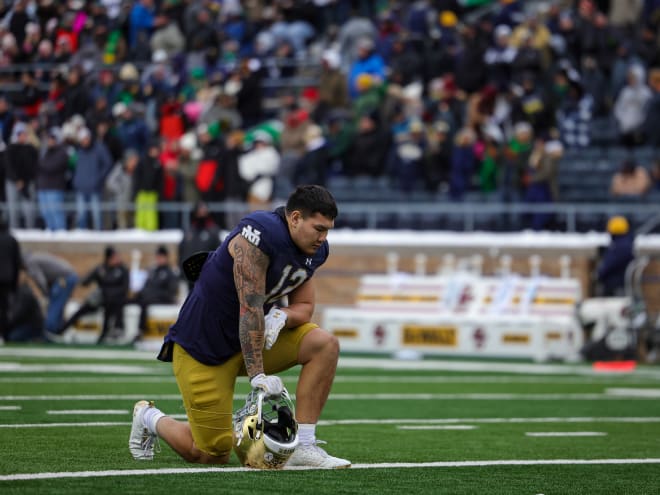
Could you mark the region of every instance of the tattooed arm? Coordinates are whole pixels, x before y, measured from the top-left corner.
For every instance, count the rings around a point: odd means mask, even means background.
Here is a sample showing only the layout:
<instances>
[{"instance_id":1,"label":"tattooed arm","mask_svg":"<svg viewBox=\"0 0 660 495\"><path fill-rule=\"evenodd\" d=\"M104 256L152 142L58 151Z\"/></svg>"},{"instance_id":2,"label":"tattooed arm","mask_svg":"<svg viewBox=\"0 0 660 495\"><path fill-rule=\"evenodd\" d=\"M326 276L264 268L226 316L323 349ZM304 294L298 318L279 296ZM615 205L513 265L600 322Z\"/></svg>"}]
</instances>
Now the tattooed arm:
<instances>
[{"instance_id":1,"label":"tattooed arm","mask_svg":"<svg viewBox=\"0 0 660 495\"><path fill-rule=\"evenodd\" d=\"M239 337L248 377L253 377L264 372L263 365L262 350L264 346L264 317L263 306L266 298L265 294L266 276L269 259L267 255L240 235L236 235L229 243L229 252L234 260L233 269L234 279L240 306L239 321Z\"/></svg>"}]
</instances>

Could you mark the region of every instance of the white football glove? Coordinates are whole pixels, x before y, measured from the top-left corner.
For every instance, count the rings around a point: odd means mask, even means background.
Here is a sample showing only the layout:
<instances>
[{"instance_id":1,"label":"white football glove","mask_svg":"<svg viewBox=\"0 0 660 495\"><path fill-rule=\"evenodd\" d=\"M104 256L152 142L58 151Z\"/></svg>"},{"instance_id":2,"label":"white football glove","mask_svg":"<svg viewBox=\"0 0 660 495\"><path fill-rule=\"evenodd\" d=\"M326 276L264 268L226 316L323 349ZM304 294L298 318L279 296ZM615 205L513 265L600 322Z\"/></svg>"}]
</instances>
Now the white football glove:
<instances>
[{"instance_id":1,"label":"white football glove","mask_svg":"<svg viewBox=\"0 0 660 495\"><path fill-rule=\"evenodd\" d=\"M284 387L282 380L278 376L274 375L265 375L264 373L260 373L252 378L250 381L251 386L254 388L259 388L263 390L269 396L278 396L282 394Z\"/></svg>"},{"instance_id":2,"label":"white football glove","mask_svg":"<svg viewBox=\"0 0 660 495\"><path fill-rule=\"evenodd\" d=\"M273 307L265 317L264 348L267 350L271 349L278 337L280 332L285 326L287 318L287 314L277 307Z\"/></svg>"}]
</instances>

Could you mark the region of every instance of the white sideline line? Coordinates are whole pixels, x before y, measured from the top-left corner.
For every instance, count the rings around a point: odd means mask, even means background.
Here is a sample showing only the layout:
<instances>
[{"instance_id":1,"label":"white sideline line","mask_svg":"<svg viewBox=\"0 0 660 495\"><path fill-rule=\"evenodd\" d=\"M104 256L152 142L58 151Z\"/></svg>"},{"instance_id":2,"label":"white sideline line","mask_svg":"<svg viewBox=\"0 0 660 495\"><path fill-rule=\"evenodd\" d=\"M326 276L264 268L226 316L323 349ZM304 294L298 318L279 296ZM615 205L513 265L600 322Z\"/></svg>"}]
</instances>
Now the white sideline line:
<instances>
[{"instance_id":1,"label":"white sideline line","mask_svg":"<svg viewBox=\"0 0 660 495\"><path fill-rule=\"evenodd\" d=\"M624 393L617 394L587 393L559 393L537 394L507 393L424 393L396 394L392 393L370 394L331 394L328 400L346 400L350 401L357 400L425 400L493 400L497 401L508 400L531 401L566 400L650 400L658 397L651 395L645 395L632 392L628 395ZM166 394L156 395L148 394L100 395L14 395L0 396L0 401L58 401L67 400L75 401L130 400L138 400L148 397L152 400L181 400L180 394ZM233 401L243 401L242 397L235 397Z\"/></svg>"},{"instance_id":2,"label":"white sideline line","mask_svg":"<svg viewBox=\"0 0 660 495\"><path fill-rule=\"evenodd\" d=\"M406 394L396 393L384 393L366 394L331 394L328 400L449 400L510 400L533 401L560 400L620 400L624 398L629 400L634 399L642 400L656 398L635 394L626 395L624 394L614 395L598 393L558 393L536 394L510 393L413 393Z\"/></svg>"},{"instance_id":3,"label":"white sideline line","mask_svg":"<svg viewBox=\"0 0 660 495\"><path fill-rule=\"evenodd\" d=\"M479 427L472 425L460 425L433 425L417 426L413 425L407 426L403 425L401 426L397 426L397 429L402 430L420 430L424 431L429 430L473 430Z\"/></svg>"},{"instance_id":4,"label":"white sideline line","mask_svg":"<svg viewBox=\"0 0 660 495\"><path fill-rule=\"evenodd\" d=\"M594 370L586 364L541 364L511 363L476 361L462 361L422 360L408 361L380 358L362 358L340 357L338 368L363 368L389 370L436 371L510 373L529 375L558 375L591 375L602 376L604 372ZM660 370L649 368L638 368L629 375L660 377ZM611 375L619 376L621 374L612 371Z\"/></svg>"},{"instance_id":5,"label":"white sideline line","mask_svg":"<svg viewBox=\"0 0 660 495\"><path fill-rule=\"evenodd\" d=\"M44 428L67 427L94 427L117 426L124 426L131 425L131 422L91 422L69 423L62 422L64 423L42 423L20 424L0 424L0 428L14 429L25 428Z\"/></svg>"},{"instance_id":6,"label":"white sideline line","mask_svg":"<svg viewBox=\"0 0 660 495\"><path fill-rule=\"evenodd\" d=\"M134 375L130 376L88 377L50 377L44 376L40 377L36 376L26 377L0 377L0 383L70 383L74 384L91 383L175 383L175 379L170 374L166 375L161 375L155 376L151 373L152 376Z\"/></svg>"},{"instance_id":7,"label":"white sideline line","mask_svg":"<svg viewBox=\"0 0 660 495\"><path fill-rule=\"evenodd\" d=\"M585 431L581 432L526 432L525 435L529 437L590 437L607 436L607 432L592 432Z\"/></svg>"},{"instance_id":8,"label":"white sideline line","mask_svg":"<svg viewBox=\"0 0 660 495\"><path fill-rule=\"evenodd\" d=\"M10 411L21 410L21 406L16 405L12 405L10 406L0 406L0 411Z\"/></svg>"},{"instance_id":9,"label":"white sideline line","mask_svg":"<svg viewBox=\"0 0 660 495\"><path fill-rule=\"evenodd\" d=\"M489 424L515 424L538 423L656 423L660 422L660 417L526 417L513 417L511 418L441 418L433 419L429 418L419 419L356 419L334 420L320 420L317 425L324 426L347 425L368 425L391 424L399 425L407 423L416 424L445 424L466 423Z\"/></svg>"},{"instance_id":10,"label":"white sideline line","mask_svg":"<svg viewBox=\"0 0 660 495\"><path fill-rule=\"evenodd\" d=\"M113 409L99 410L86 410L81 409L77 410L47 410L46 413L50 415L127 415L131 412L128 410Z\"/></svg>"},{"instance_id":11,"label":"white sideline line","mask_svg":"<svg viewBox=\"0 0 660 495\"><path fill-rule=\"evenodd\" d=\"M0 348L0 356L5 356L13 358L18 357L60 358L71 359L114 360L142 360L155 361L157 353L131 350L130 349L118 350L90 349L36 347L15 348L12 346L4 346Z\"/></svg>"},{"instance_id":12,"label":"white sideline line","mask_svg":"<svg viewBox=\"0 0 660 495\"><path fill-rule=\"evenodd\" d=\"M146 395L152 400L181 400L180 394L163 394L159 395L141 394L120 394L118 395L32 395L10 396L0 396L0 401L76 401L91 401L114 400L121 400L134 401L143 399ZM235 400L245 400L241 398L235 398Z\"/></svg>"},{"instance_id":13,"label":"white sideline line","mask_svg":"<svg viewBox=\"0 0 660 495\"><path fill-rule=\"evenodd\" d=\"M494 460L472 461L445 461L418 463L387 463L353 464L351 469L395 469L418 468L455 468L478 467L513 466L566 465L621 465L644 464L660 464L660 458L638 458L636 459L572 459L532 460ZM135 476L181 474L214 473L234 473L238 472L265 473L272 475L274 471L258 470L241 467L195 467L193 468L135 469L129 470L115 470L63 472L23 473L0 475L0 481L19 481L43 479L82 478L101 477ZM315 468L293 467L284 470L309 470Z\"/></svg>"},{"instance_id":14,"label":"white sideline line","mask_svg":"<svg viewBox=\"0 0 660 495\"><path fill-rule=\"evenodd\" d=\"M610 375L583 377L577 378L561 376L493 376L487 375L465 376L446 376L423 375L411 376L389 375L339 375L334 378L334 383L405 383L439 384L460 383L491 383L514 384L518 383L579 384L599 384L611 382L615 379L618 384L624 381L633 384L641 381L646 383L647 380L656 383L656 379L650 377L636 376L621 376L614 378ZM167 369L168 374L158 374L151 372L150 376L138 375L111 376L105 377L98 376L58 377L47 376L13 377L0 377L0 383L175 383L175 379ZM297 383L298 376L280 376L286 383ZM91 369L96 365L90 365Z\"/></svg>"},{"instance_id":15,"label":"white sideline line","mask_svg":"<svg viewBox=\"0 0 660 495\"><path fill-rule=\"evenodd\" d=\"M0 362L0 373L12 372L23 373L63 372L106 374L157 374L162 371L153 367L133 365L123 365L100 364L96 365L88 364L28 364L9 362Z\"/></svg>"},{"instance_id":16,"label":"white sideline line","mask_svg":"<svg viewBox=\"0 0 660 495\"><path fill-rule=\"evenodd\" d=\"M538 364L473 361L439 360L405 361L383 358L362 358L341 356L339 362L339 368L351 368L425 371L451 371L497 373L510 373L528 375L568 375L572 374L598 376L605 376L605 372L595 371L587 364ZM155 362L156 351L139 351L130 349L114 350L36 347L22 348L15 348L11 346L0 347L0 357L34 357L99 360L126 360ZM660 370L640 367L627 376L643 376L660 378ZM612 374L620 377L620 372Z\"/></svg>"},{"instance_id":17,"label":"white sideline line","mask_svg":"<svg viewBox=\"0 0 660 495\"><path fill-rule=\"evenodd\" d=\"M652 398L660 398L660 389L654 388L656 389L627 388L607 388L605 392L606 393L613 396L637 397Z\"/></svg>"},{"instance_id":18,"label":"white sideline line","mask_svg":"<svg viewBox=\"0 0 660 495\"><path fill-rule=\"evenodd\" d=\"M407 424L418 425L447 425L463 423L490 424L524 424L557 423L628 423L644 424L660 422L660 417L540 417L538 418L440 418L434 419L424 418L416 419L412 418L402 419L355 419L333 420L322 420L318 421L318 426L357 425L403 425ZM0 424L0 428L40 428L63 427L93 427L116 426L127 426L132 422L62 422L58 423ZM186 414L168 414L168 416L177 419L186 419Z\"/></svg>"}]
</instances>

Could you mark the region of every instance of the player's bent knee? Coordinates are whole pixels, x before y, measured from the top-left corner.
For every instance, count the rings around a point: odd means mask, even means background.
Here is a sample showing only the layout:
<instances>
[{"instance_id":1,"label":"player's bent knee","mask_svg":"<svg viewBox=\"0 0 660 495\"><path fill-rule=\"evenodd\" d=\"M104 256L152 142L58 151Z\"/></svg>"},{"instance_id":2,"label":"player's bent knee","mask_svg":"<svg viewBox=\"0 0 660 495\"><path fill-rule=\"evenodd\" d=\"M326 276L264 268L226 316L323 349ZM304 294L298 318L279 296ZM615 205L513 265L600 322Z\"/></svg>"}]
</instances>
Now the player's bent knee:
<instances>
[{"instance_id":1,"label":"player's bent knee","mask_svg":"<svg viewBox=\"0 0 660 495\"><path fill-rule=\"evenodd\" d=\"M329 333L327 333L329 340L327 344L328 349L330 352L338 357L339 353L340 347L339 339L334 335Z\"/></svg>"},{"instance_id":2,"label":"player's bent knee","mask_svg":"<svg viewBox=\"0 0 660 495\"><path fill-rule=\"evenodd\" d=\"M317 328L305 336L299 351L299 363L304 364L317 356L327 360L337 360L339 353L339 341L337 337L330 333L319 328Z\"/></svg>"},{"instance_id":3,"label":"player's bent knee","mask_svg":"<svg viewBox=\"0 0 660 495\"><path fill-rule=\"evenodd\" d=\"M318 347L318 351L323 353L326 357L338 357L339 353L339 339L334 335L324 330L319 329L318 336L319 336Z\"/></svg>"}]
</instances>

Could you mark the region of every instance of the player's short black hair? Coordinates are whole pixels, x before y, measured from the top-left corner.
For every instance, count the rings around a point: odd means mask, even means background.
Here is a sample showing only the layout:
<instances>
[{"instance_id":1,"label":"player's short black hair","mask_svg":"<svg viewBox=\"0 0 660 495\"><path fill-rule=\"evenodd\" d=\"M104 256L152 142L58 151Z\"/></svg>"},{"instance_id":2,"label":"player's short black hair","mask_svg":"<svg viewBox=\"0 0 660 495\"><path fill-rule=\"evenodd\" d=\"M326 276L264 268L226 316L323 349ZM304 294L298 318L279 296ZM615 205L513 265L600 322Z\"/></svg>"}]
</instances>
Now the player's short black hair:
<instances>
[{"instance_id":1,"label":"player's short black hair","mask_svg":"<svg viewBox=\"0 0 660 495\"><path fill-rule=\"evenodd\" d=\"M338 214L337 206L334 198L330 192L322 186L318 185L300 185L289 197L286 206L287 215L295 210L301 211L304 217L318 213L330 219L334 220Z\"/></svg>"}]
</instances>

